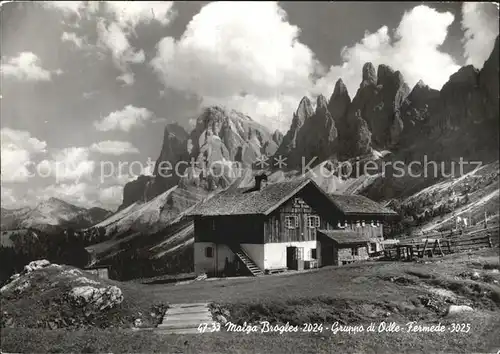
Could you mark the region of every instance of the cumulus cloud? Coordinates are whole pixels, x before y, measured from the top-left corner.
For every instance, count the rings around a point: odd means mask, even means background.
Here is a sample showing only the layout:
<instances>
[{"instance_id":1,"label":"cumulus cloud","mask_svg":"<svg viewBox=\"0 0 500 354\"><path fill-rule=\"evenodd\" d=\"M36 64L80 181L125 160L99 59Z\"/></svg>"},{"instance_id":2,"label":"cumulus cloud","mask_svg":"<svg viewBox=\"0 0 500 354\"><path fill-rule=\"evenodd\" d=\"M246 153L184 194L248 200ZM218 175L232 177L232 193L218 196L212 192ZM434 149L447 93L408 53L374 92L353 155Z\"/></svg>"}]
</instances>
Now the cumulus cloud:
<instances>
[{"instance_id":1,"label":"cumulus cloud","mask_svg":"<svg viewBox=\"0 0 500 354\"><path fill-rule=\"evenodd\" d=\"M140 108L130 105L126 105L122 110L111 112L110 114L99 121L95 121L94 124L95 128L100 131L121 130L126 132L130 131L133 126L141 125L145 121L151 119L153 115L152 112L145 108Z\"/></svg>"},{"instance_id":2,"label":"cumulus cloud","mask_svg":"<svg viewBox=\"0 0 500 354\"><path fill-rule=\"evenodd\" d=\"M311 50L298 40L300 29L286 21L286 14L276 2L213 2L203 7L199 13L192 19L182 37L177 41L169 36L164 38L157 44L157 55L150 63L165 86L193 93L203 98L203 104L221 104L242 110L257 120L263 122L288 120L300 99L310 86L310 77L315 71L318 64Z\"/></svg>"},{"instance_id":3,"label":"cumulus cloud","mask_svg":"<svg viewBox=\"0 0 500 354\"><path fill-rule=\"evenodd\" d=\"M73 43L76 47L81 48L83 45L83 38L78 36L75 32L63 32L61 38L62 41L65 42L69 42Z\"/></svg>"},{"instance_id":4,"label":"cumulus cloud","mask_svg":"<svg viewBox=\"0 0 500 354\"><path fill-rule=\"evenodd\" d=\"M46 152L47 143L31 136L29 132L11 129L9 128L4 128L0 130L1 150L1 179L2 183L7 182L26 182L31 175L32 172L28 169L32 164L32 157L37 154Z\"/></svg>"},{"instance_id":5,"label":"cumulus cloud","mask_svg":"<svg viewBox=\"0 0 500 354\"><path fill-rule=\"evenodd\" d=\"M462 27L465 32L463 41L466 64L481 69L484 63L488 58L493 48L496 37L499 35L499 25L498 20L499 12L498 3L464 2L462 6Z\"/></svg>"},{"instance_id":6,"label":"cumulus cloud","mask_svg":"<svg viewBox=\"0 0 500 354\"><path fill-rule=\"evenodd\" d=\"M93 18L96 22L96 27L98 38L96 44L111 53L114 64L122 73L117 79L127 85L133 85L134 77L129 64L141 63L146 59L143 50L137 50L130 44L129 39L135 32L135 28L140 24L148 24L155 20L163 25L169 24L174 17L173 2L169 1L157 2L139 1L112 1L92 2L80 1L68 2L46 1L43 6L61 11L65 17L77 18L76 24L78 28L79 18ZM68 33L62 36L62 41L71 41L80 48L85 38L79 36L75 33Z\"/></svg>"},{"instance_id":7,"label":"cumulus cloud","mask_svg":"<svg viewBox=\"0 0 500 354\"><path fill-rule=\"evenodd\" d=\"M145 55L142 49L137 51L130 45L126 34L122 28L115 21L108 26L107 27L104 20L99 20L97 26L98 38L98 45L99 45L110 50L115 66L127 75L128 75L127 80L122 80L127 84L133 83L133 75L130 74L128 64L133 63L142 63L145 59Z\"/></svg>"},{"instance_id":8,"label":"cumulus cloud","mask_svg":"<svg viewBox=\"0 0 500 354\"><path fill-rule=\"evenodd\" d=\"M46 177L51 176L56 178L56 182L67 181L78 181L82 178L86 178L90 179L95 168L95 161L89 159L89 149L82 147L71 147L59 150L52 154L52 159L50 160L45 159L37 165L37 171L41 177Z\"/></svg>"},{"instance_id":9,"label":"cumulus cloud","mask_svg":"<svg viewBox=\"0 0 500 354\"><path fill-rule=\"evenodd\" d=\"M91 151L101 153L101 154L120 155L129 153L139 153L139 150L129 142L123 141L112 141L108 140L97 143L92 144L90 148Z\"/></svg>"},{"instance_id":10,"label":"cumulus cloud","mask_svg":"<svg viewBox=\"0 0 500 354\"><path fill-rule=\"evenodd\" d=\"M422 4L404 14L393 36L390 35L388 27L384 26L374 33L367 33L361 41L350 47L344 47L341 54L343 61L342 65L331 67L327 75L318 81L314 91L317 93L330 94L337 79L341 77L348 89L351 96L354 96L361 82L363 65L367 62L372 62L376 67L381 64L385 64L402 73L408 85L412 87L421 79L432 88L440 89L450 76L459 69L451 55L443 52L439 49L446 39L448 32L448 28L455 18L450 12L439 12Z\"/></svg>"},{"instance_id":11,"label":"cumulus cloud","mask_svg":"<svg viewBox=\"0 0 500 354\"><path fill-rule=\"evenodd\" d=\"M143 23L147 24L155 20L159 22L163 25L167 25L174 17L175 13L172 8L173 5L173 1L152 2L143 1L107 1L106 4L108 11L113 13L118 24L122 27L128 27L135 28L139 23Z\"/></svg>"},{"instance_id":12,"label":"cumulus cloud","mask_svg":"<svg viewBox=\"0 0 500 354\"><path fill-rule=\"evenodd\" d=\"M59 74L60 70L52 72L41 67L40 64L40 60L33 52L22 52L16 57L8 58L0 67L0 72L5 76L14 78L23 81L50 81L51 79L52 73Z\"/></svg>"}]
</instances>

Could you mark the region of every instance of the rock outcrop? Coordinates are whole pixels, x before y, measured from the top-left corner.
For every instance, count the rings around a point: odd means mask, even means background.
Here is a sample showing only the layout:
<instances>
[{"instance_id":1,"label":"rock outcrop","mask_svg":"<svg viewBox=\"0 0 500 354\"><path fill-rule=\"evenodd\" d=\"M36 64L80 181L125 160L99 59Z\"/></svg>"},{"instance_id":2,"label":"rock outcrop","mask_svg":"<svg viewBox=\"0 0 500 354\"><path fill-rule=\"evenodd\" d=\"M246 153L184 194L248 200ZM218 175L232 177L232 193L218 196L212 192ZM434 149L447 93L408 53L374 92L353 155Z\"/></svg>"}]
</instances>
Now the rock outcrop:
<instances>
[{"instance_id":1,"label":"rock outcrop","mask_svg":"<svg viewBox=\"0 0 500 354\"><path fill-rule=\"evenodd\" d=\"M122 203L118 209L119 210L123 209L127 207L137 201L142 202L147 201L147 196L146 191L148 186L154 181L154 177L150 176L140 175L134 180L125 184L123 191L123 199Z\"/></svg>"},{"instance_id":2,"label":"rock outcrop","mask_svg":"<svg viewBox=\"0 0 500 354\"><path fill-rule=\"evenodd\" d=\"M366 122L371 133L371 138L373 146L379 149L384 149L396 144L402 131L401 107L410 90L404 80L402 75L398 70L396 72L386 65L379 65L376 76L374 66L370 63L366 63L363 68L363 80L349 108L348 117L348 121L353 121L355 116L358 115ZM350 133L357 133L353 129Z\"/></svg>"},{"instance_id":3,"label":"rock outcrop","mask_svg":"<svg viewBox=\"0 0 500 354\"><path fill-rule=\"evenodd\" d=\"M2 287L0 291L2 298L2 312L1 327L45 328L50 329L65 328L69 329L106 328L130 328L138 317L145 326L152 327L159 323L164 314L166 309L164 304L153 304L143 300L144 294L135 289L117 287L116 282L96 277L85 271L65 265L52 264L46 260L39 260L28 263L20 274L14 275L8 283Z\"/></svg>"},{"instance_id":4,"label":"rock outcrop","mask_svg":"<svg viewBox=\"0 0 500 354\"><path fill-rule=\"evenodd\" d=\"M301 128L306 120L314 114L314 110L311 102L308 97L303 97L301 100L297 109L293 116L290 128L285 135L282 140L282 142L277 151L275 155L288 156L297 146L297 136Z\"/></svg>"},{"instance_id":5,"label":"rock outcrop","mask_svg":"<svg viewBox=\"0 0 500 354\"><path fill-rule=\"evenodd\" d=\"M303 98L292 121L291 126L278 150L278 154L291 157L292 162L299 152L306 155L317 154L320 159L336 156L343 160L370 153L372 149L399 151L407 158L426 155L438 159L448 160L459 156L489 160L498 158L499 100L499 70L498 59L499 41L497 37L493 51L480 72L472 66L465 66L452 75L441 90L432 89L420 80L411 91L400 72L396 71L385 65L380 65L376 71L372 63L366 63L362 70L362 81L352 101L342 80L338 80L327 106L329 117L317 111L313 113L311 104L307 98ZM330 125L324 130L329 118L333 119L337 137L333 138L333 130ZM323 106L323 100L317 104ZM337 141L330 145L332 139Z\"/></svg>"},{"instance_id":6,"label":"rock outcrop","mask_svg":"<svg viewBox=\"0 0 500 354\"><path fill-rule=\"evenodd\" d=\"M282 134L278 131L272 132L242 113L219 106L213 106L204 109L201 115L197 118L195 127L189 134L180 126L176 124L170 124L166 126L161 151L155 165L153 176L139 176L136 180L125 184L123 202L119 209L120 210L136 202L145 202L149 201L177 185L184 187L195 186L208 191L228 187L237 176L239 168L250 168L257 158L265 154L269 156L274 154L283 140Z\"/></svg>"},{"instance_id":7,"label":"rock outcrop","mask_svg":"<svg viewBox=\"0 0 500 354\"><path fill-rule=\"evenodd\" d=\"M273 138L273 134L268 129L252 120L251 118L237 111L218 106L214 106L205 109L201 116L197 119L196 126L190 135L188 143L190 156L194 158L200 164L209 165L215 162L222 161L233 161L242 163L243 165L250 166L257 158L263 154L271 154L276 151L277 145Z\"/></svg>"},{"instance_id":8,"label":"rock outcrop","mask_svg":"<svg viewBox=\"0 0 500 354\"><path fill-rule=\"evenodd\" d=\"M306 118L300 128L296 133L295 141L293 145L294 146L286 156L288 160L287 163L290 167L298 167L303 165L308 165L314 159L312 166L326 159L330 158L335 151L336 140L338 135L334 120L331 115L328 109L328 104L326 99L322 94L317 97L316 110L311 116Z\"/></svg>"},{"instance_id":9,"label":"rock outcrop","mask_svg":"<svg viewBox=\"0 0 500 354\"><path fill-rule=\"evenodd\" d=\"M431 115L435 114L439 98L439 91L432 89L421 80L414 86L414 87L404 102L403 101L402 110L403 135L401 138L407 144L412 144L417 139L419 139L426 134L430 133L427 129Z\"/></svg>"},{"instance_id":10,"label":"rock outcrop","mask_svg":"<svg viewBox=\"0 0 500 354\"><path fill-rule=\"evenodd\" d=\"M401 148L406 149L408 156L428 155L429 158L445 160L461 157L468 159L493 160L498 159L498 132L499 128L498 81L499 70L498 61L498 38L492 53L481 71L470 65L461 68L449 78L440 91L430 89L421 83L417 84L405 102L403 110L403 137L400 142Z\"/></svg>"},{"instance_id":11,"label":"rock outcrop","mask_svg":"<svg viewBox=\"0 0 500 354\"><path fill-rule=\"evenodd\" d=\"M188 139L188 133L179 124L168 124L165 128L161 151L155 163L154 171L152 176L141 175L137 178L124 186L123 197L123 201L118 210L123 209L137 201L144 202L152 199L177 184L180 178L179 175L183 173L186 167L182 165L179 166L179 174L175 174L175 166L180 161L188 161L187 143Z\"/></svg>"}]
</instances>

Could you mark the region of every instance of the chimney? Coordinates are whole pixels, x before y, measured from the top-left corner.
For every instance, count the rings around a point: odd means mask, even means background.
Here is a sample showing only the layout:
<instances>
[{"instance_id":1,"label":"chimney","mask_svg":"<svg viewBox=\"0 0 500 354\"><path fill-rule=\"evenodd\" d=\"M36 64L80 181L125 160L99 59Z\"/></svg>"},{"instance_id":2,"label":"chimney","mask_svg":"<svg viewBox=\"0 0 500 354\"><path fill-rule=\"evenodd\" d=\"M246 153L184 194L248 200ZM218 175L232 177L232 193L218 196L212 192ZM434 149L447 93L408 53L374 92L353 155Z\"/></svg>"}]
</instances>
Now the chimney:
<instances>
[{"instance_id":1,"label":"chimney","mask_svg":"<svg viewBox=\"0 0 500 354\"><path fill-rule=\"evenodd\" d=\"M255 176L255 190L260 190L264 188L267 184L267 176L266 174L263 174Z\"/></svg>"},{"instance_id":2,"label":"chimney","mask_svg":"<svg viewBox=\"0 0 500 354\"><path fill-rule=\"evenodd\" d=\"M264 188L267 184L268 179L266 174L255 175L255 185L244 193L247 193L257 191L259 191Z\"/></svg>"}]
</instances>

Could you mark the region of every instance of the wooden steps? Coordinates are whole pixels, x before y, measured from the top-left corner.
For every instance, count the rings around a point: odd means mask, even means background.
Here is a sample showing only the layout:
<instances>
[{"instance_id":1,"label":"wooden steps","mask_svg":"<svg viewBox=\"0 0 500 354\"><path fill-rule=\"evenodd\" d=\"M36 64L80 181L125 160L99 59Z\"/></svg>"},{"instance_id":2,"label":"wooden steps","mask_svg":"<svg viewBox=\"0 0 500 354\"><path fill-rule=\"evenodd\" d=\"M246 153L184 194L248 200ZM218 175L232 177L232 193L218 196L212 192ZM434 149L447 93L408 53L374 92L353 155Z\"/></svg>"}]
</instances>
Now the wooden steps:
<instances>
[{"instance_id":1,"label":"wooden steps","mask_svg":"<svg viewBox=\"0 0 500 354\"><path fill-rule=\"evenodd\" d=\"M253 276L260 276L265 274L242 249L238 244L238 246L234 245L229 245L230 248L237 257L245 266L250 272Z\"/></svg>"},{"instance_id":2,"label":"wooden steps","mask_svg":"<svg viewBox=\"0 0 500 354\"><path fill-rule=\"evenodd\" d=\"M208 307L208 303L184 303L182 304L173 304L168 308L160 325L155 330L156 333L163 334L177 334L200 333L203 333L198 330L198 326L206 324L210 329L214 322L210 310Z\"/></svg>"}]
</instances>

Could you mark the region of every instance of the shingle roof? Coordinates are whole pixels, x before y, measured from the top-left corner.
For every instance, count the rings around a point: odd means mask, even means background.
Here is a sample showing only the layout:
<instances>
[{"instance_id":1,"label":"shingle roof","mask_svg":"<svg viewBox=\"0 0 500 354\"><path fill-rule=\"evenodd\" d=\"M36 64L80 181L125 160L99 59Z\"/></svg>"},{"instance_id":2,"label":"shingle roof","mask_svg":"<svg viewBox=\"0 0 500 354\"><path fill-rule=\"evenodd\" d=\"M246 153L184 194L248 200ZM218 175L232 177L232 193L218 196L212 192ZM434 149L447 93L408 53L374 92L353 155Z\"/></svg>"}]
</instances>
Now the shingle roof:
<instances>
[{"instance_id":1,"label":"shingle roof","mask_svg":"<svg viewBox=\"0 0 500 354\"><path fill-rule=\"evenodd\" d=\"M189 216L197 215L210 216L262 214L266 215L278 207L284 202L294 195L307 185L312 184L322 193L321 188L316 185L311 179L300 178L295 180L268 184L260 191L248 191L252 188L244 188L228 189L219 193L195 206L191 211L185 215ZM340 195L332 194L328 195L324 194L340 211L346 215L380 215L397 216L397 213L365 197L357 195Z\"/></svg>"},{"instance_id":2,"label":"shingle roof","mask_svg":"<svg viewBox=\"0 0 500 354\"><path fill-rule=\"evenodd\" d=\"M239 188L232 190L226 190L199 204L190 211L187 215L219 216L228 215L268 214L268 213L292 196L310 182L310 180L304 179L298 179L296 180L269 184L259 191L244 193L251 188Z\"/></svg>"},{"instance_id":3,"label":"shingle roof","mask_svg":"<svg viewBox=\"0 0 500 354\"><path fill-rule=\"evenodd\" d=\"M388 215L398 215L397 213L385 207L380 204L365 197L360 195L349 195L329 194L330 198L333 202L343 213L347 215L358 214L365 214Z\"/></svg>"},{"instance_id":4,"label":"shingle roof","mask_svg":"<svg viewBox=\"0 0 500 354\"><path fill-rule=\"evenodd\" d=\"M369 242L368 238L357 233L353 231L335 230L318 230L318 233L323 235L329 238L334 241L338 244L356 244Z\"/></svg>"}]
</instances>

